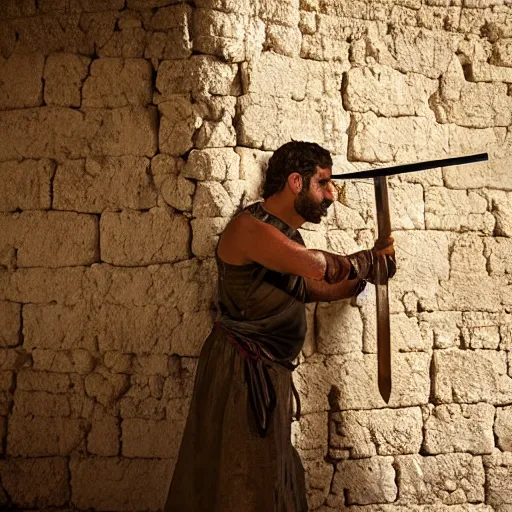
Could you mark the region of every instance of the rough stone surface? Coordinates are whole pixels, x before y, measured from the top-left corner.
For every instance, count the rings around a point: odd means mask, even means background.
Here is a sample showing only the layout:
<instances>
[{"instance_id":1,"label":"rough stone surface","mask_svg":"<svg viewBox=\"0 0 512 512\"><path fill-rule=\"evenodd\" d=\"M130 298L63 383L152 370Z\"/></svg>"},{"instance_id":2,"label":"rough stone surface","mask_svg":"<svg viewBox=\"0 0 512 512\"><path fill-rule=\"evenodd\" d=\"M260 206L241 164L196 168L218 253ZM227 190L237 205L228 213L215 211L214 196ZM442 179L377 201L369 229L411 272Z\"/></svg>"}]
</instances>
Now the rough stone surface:
<instances>
[{"instance_id":1,"label":"rough stone surface","mask_svg":"<svg viewBox=\"0 0 512 512\"><path fill-rule=\"evenodd\" d=\"M495 510L507 512L512 502L512 488L511 484L512 464L512 452L506 452L502 453L495 449L494 454L484 457L484 463L488 477L487 485L488 493L488 501Z\"/></svg>"}]
</instances>

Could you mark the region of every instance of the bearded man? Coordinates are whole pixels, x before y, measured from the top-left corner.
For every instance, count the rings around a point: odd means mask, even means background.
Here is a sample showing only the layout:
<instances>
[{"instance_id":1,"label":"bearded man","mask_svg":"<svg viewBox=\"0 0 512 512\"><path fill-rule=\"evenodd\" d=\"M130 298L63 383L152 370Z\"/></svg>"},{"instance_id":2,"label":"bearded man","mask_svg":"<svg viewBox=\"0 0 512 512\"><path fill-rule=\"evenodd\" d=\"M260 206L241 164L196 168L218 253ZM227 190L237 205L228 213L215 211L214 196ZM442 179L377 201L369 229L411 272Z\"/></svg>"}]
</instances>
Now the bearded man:
<instances>
[{"instance_id":1,"label":"bearded man","mask_svg":"<svg viewBox=\"0 0 512 512\"><path fill-rule=\"evenodd\" d=\"M305 340L306 326L305 303L345 299L358 294L368 282L374 281L374 260L379 257L388 257L394 262L393 239L380 240L372 249L345 256L306 248L298 229L305 222L320 223L334 199L335 190L331 180L332 160L328 151L313 143L293 141L282 146L270 157L263 192L264 201L250 205L232 219L219 239L216 253L219 275L219 295L221 315L203 346L198 365L192 401L179 455L165 508L166 512L302 512L308 511L303 466L291 442L291 427L294 396L299 404L292 380L292 370ZM389 265L390 275L394 273L393 265Z\"/></svg>"}]
</instances>

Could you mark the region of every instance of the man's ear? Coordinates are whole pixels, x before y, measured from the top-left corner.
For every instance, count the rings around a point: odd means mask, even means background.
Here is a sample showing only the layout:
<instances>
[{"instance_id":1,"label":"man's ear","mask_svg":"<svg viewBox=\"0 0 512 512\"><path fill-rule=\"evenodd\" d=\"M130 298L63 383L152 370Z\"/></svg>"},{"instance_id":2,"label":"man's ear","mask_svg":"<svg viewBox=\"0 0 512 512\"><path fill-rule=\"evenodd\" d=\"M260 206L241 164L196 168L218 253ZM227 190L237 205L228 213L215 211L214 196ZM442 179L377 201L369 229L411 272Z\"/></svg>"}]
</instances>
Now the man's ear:
<instances>
[{"instance_id":1,"label":"man's ear","mask_svg":"<svg viewBox=\"0 0 512 512\"><path fill-rule=\"evenodd\" d=\"M295 172L289 175L287 179L288 185L294 194L294 195L298 195L301 191L303 187L303 179L302 177L299 173Z\"/></svg>"}]
</instances>

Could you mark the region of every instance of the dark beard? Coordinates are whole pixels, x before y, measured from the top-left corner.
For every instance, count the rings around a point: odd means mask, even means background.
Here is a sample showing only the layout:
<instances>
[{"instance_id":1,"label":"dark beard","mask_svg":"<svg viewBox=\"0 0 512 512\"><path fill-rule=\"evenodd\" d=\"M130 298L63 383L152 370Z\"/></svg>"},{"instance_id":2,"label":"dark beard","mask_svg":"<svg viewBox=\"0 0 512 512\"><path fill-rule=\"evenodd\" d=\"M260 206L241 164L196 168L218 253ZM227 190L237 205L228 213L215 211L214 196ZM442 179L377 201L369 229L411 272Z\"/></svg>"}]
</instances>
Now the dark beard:
<instances>
[{"instance_id":1,"label":"dark beard","mask_svg":"<svg viewBox=\"0 0 512 512\"><path fill-rule=\"evenodd\" d=\"M325 199L319 204L313 201L309 195L308 190L302 189L297 196L294 203L295 208L298 214L302 216L305 220L305 221L317 224L321 222L322 217L327 216L327 211L332 202L331 200Z\"/></svg>"}]
</instances>

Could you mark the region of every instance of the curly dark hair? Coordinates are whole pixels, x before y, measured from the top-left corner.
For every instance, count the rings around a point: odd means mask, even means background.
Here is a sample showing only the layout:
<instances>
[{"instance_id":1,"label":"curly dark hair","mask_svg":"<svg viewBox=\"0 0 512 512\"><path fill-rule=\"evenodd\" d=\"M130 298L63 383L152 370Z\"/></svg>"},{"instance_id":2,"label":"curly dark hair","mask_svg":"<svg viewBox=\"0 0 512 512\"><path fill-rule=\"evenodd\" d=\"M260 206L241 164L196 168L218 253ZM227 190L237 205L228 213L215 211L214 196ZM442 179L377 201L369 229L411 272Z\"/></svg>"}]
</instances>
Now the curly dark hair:
<instances>
[{"instance_id":1,"label":"curly dark hair","mask_svg":"<svg viewBox=\"0 0 512 512\"><path fill-rule=\"evenodd\" d=\"M315 173L317 166L323 168L332 167L333 162L330 153L319 145L315 143L299 141L291 141L278 148L273 154L268 163L262 197L266 199L284 189L288 176L295 172L299 173L303 178L305 188L309 187L310 179Z\"/></svg>"}]
</instances>

